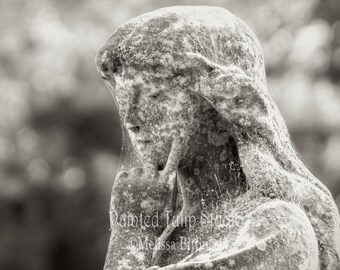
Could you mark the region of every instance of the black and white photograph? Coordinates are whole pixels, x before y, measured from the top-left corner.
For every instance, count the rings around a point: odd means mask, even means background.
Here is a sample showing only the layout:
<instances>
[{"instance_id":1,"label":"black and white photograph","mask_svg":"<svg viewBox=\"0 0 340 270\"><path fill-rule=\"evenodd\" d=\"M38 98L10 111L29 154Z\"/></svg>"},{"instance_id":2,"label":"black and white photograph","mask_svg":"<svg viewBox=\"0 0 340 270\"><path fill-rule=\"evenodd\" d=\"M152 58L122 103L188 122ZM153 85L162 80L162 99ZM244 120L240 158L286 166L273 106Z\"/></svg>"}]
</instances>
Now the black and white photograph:
<instances>
[{"instance_id":1,"label":"black and white photograph","mask_svg":"<svg viewBox=\"0 0 340 270\"><path fill-rule=\"evenodd\" d=\"M319 270L340 270L340 0L163 0L0 0L0 270Z\"/></svg>"}]
</instances>

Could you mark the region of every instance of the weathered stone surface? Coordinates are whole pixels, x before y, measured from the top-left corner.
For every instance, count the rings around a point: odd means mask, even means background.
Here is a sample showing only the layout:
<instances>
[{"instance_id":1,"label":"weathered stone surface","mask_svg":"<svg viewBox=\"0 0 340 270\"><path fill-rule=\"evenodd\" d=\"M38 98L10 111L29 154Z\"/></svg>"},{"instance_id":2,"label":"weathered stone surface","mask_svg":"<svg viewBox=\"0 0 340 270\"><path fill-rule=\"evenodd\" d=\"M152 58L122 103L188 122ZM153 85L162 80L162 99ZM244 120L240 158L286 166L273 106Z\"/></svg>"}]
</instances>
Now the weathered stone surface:
<instances>
[{"instance_id":1,"label":"weathered stone surface","mask_svg":"<svg viewBox=\"0 0 340 270\"><path fill-rule=\"evenodd\" d=\"M224 9L213 7L186 7L181 6L161 9L135 18L118 28L103 47L98 52L96 61L99 73L107 83L115 98L128 139L139 165L118 175L114 184L111 203L112 231L105 269L327 269L339 269L339 220L338 211L330 193L324 185L312 175L298 157L291 144L285 123L267 91L263 56L257 39L248 27L239 19ZM127 224L128 217L138 217L134 224Z\"/></svg>"}]
</instances>

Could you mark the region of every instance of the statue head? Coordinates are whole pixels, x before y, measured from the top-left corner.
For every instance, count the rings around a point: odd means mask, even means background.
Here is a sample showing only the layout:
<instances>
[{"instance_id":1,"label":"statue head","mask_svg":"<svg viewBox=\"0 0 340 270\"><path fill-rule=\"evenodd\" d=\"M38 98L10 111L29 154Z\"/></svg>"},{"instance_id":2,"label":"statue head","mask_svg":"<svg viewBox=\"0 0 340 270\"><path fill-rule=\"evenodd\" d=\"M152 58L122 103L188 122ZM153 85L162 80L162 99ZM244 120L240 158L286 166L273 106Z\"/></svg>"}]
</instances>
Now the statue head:
<instances>
[{"instance_id":1,"label":"statue head","mask_svg":"<svg viewBox=\"0 0 340 270\"><path fill-rule=\"evenodd\" d=\"M97 53L97 65L99 73L109 86L116 101L120 114L122 124L136 152L143 162L148 162L159 167L165 166L174 138L180 138L184 145L189 147L184 147L182 159L194 155L206 145L224 146L217 150L222 153L228 140L235 136L234 121L247 120L255 110L265 109L258 97L260 90L267 90L262 52L256 38L245 24L225 9L214 7L206 7L209 16L200 16L201 9L197 7L171 7L137 17L117 29L104 46ZM254 89L250 84L262 86ZM221 112L223 106L228 109ZM260 104L260 109L255 107ZM222 162L227 159L222 157Z\"/></svg>"}]
</instances>

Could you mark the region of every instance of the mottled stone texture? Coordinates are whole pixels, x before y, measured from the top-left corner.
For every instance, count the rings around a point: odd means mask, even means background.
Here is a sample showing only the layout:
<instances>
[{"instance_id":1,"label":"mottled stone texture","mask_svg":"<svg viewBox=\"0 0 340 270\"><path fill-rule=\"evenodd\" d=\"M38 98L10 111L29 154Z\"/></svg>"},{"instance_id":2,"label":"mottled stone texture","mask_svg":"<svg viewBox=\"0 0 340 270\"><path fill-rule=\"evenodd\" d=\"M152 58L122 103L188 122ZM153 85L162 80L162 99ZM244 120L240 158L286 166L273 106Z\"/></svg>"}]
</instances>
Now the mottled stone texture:
<instances>
[{"instance_id":1,"label":"mottled stone texture","mask_svg":"<svg viewBox=\"0 0 340 270\"><path fill-rule=\"evenodd\" d=\"M141 217L135 226L113 222L105 269L265 269L339 269L339 222L338 211L330 193L324 185L312 175L298 157L290 141L287 129L278 109L269 95L267 89L263 56L257 39L248 27L239 19L224 9L213 7L186 7L182 6L161 9L135 18L118 28L98 52L96 61L99 73L108 85L116 101L131 150L135 155L135 167L123 170L116 178L112 192L111 211L118 221L135 216ZM187 245L191 239L200 244L183 248L183 240ZM157 220L150 226L145 226L147 220ZM139 245L132 241L139 238ZM221 224L221 219L229 222Z\"/></svg>"}]
</instances>

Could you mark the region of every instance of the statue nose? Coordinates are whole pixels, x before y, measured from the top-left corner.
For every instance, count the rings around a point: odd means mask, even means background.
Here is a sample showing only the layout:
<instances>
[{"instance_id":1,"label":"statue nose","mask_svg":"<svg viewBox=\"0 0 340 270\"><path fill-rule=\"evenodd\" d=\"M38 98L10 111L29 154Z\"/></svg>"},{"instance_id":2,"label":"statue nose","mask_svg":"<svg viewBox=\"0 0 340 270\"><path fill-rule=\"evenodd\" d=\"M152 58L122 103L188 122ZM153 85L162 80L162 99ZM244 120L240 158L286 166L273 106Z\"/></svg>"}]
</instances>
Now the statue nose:
<instances>
[{"instance_id":1,"label":"statue nose","mask_svg":"<svg viewBox=\"0 0 340 270\"><path fill-rule=\"evenodd\" d=\"M138 133L140 130L140 126L135 124L133 124L129 122L128 121L125 125L126 128L131 131L135 133Z\"/></svg>"},{"instance_id":2,"label":"statue nose","mask_svg":"<svg viewBox=\"0 0 340 270\"><path fill-rule=\"evenodd\" d=\"M140 112L141 112L139 101L140 101L140 92L138 87L133 87L131 92L132 92L130 97L129 98L129 104L128 104L126 113L124 119L124 124L126 128L130 131L134 133L138 133L139 132L141 128L141 124L143 123Z\"/></svg>"}]
</instances>

